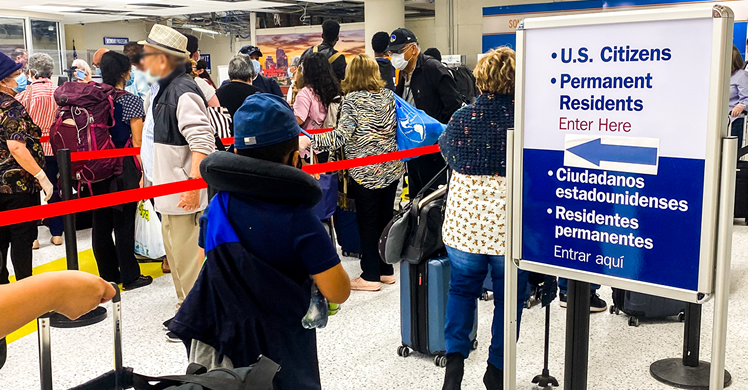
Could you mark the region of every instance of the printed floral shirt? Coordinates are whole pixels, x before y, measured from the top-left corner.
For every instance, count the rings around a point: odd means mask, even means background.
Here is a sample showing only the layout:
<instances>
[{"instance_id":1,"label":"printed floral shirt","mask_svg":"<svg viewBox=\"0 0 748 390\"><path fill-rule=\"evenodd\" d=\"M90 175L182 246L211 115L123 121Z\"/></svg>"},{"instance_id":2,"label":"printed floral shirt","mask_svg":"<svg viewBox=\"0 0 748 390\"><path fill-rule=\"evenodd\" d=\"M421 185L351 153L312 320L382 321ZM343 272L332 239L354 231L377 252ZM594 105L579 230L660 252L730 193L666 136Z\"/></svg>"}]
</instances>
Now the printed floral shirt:
<instances>
[{"instance_id":1,"label":"printed floral shirt","mask_svg":"<svg viewBox=\"0 0 748 390\"><path fill-rule=\"evenodd\" d=\"M506 227L506 182L504 177L484 175L465 175L453 171L449 186L449 192L443 227L443 242L448 246L465 252L489 255L505 255Z\"/></svg>"},{"instance_id":2,"label":"printed floral shirt","mask_svg":"<svg viewBox=\"0 0 748 390\"><path fill-rule=\"evenodd\" d=\"M8 94L0 93L0 194L36 193L40 191L40 187L33 175L22 168L11 154L8 145L8 141L17 141L24 142L31 155L43 169L45 165L44 151L40 142L41 130L33 121L23 105Z\"/></svg>"}]
</instances>

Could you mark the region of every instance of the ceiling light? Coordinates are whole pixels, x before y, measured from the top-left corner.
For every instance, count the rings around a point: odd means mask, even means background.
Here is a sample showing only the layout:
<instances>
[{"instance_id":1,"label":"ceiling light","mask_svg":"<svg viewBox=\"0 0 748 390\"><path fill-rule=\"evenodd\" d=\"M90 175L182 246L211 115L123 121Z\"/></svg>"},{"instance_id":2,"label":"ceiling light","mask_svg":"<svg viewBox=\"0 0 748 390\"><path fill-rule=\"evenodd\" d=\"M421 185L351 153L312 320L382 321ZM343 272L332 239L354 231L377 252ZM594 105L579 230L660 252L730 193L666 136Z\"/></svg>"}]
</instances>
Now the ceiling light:
<instances>
[{"instance_id":1,"label":"ceiling light","mask_svg":"<svg viewBox=\"0 0 748 390\"><path fill-rule=\"evenodd\" d=\"M220 34L220 33L215 31L201 28L197 27L194 27L190 30L197 32L211 34Z\"/></svg>"},{"instance_id":2,"label":"ceiling light","mask_svg":"<svg viewBox=\"0 0 748 390\"><path fill-rule=\"evenodd\" d=\"M79 7L74 7L58 5L31 5L27 6L21 7L22 9L31 11L53 13L74 12L78 12L83 10L85 8Z\"/></svg>"}]
</instances>

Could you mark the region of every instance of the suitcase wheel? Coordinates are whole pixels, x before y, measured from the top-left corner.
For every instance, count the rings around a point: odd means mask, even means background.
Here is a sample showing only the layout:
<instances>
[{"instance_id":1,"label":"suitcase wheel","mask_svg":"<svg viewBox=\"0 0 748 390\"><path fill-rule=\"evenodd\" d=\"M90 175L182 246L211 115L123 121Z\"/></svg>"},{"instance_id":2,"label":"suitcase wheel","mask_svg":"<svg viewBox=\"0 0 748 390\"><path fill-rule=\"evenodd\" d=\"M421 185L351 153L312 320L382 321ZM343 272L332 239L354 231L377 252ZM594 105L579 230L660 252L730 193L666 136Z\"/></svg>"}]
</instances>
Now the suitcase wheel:
<instances>
[{"instance_id":1,"label":"suitcase wheel","mask_svg":"<svg viewBox=\"0 0 748 390\"><path fill-rule=\"evenodd\" d=\"M476 340L473 340L472 345L472 350L474 351L478 349L478 345L479 345L477 338Z\"/></svg>"},{"instance_id":2,"label":"suitcase wheel","mask_svg":"<svg viewBox=\"0 0 748 390\"><path fill-rule=\"evenodd\" d=\"M620 315L620 309L614 305L611 305L609 309L610 314Z\"/></svg>"},{"instance_id":3,"label":"suitcase wheel","mask_svg":"<svg viewBox=\"0 0 748 390\"><path fill-rule=\"evenodd\" d=\"M485 290L484 290L479 299L482 301L489 301L491 298L491 294L489 291Z\"/></svg>"},{"instance_id":4,"label":"suitcase wheel","mask_svg":"<svg viewBox=\"0 0 748 390\"><path fill-rule=\"evenodd\" d=\"M442 368L446 367L447 363L447 359L446 356L442 355L436 355L434 359L434 364L438 367L442 367Z\"/></svg>"},{"instance_id":5,"label":"suitcase wheel","mask_svg":"<svg viewBox=\"0 0 748 390\"><path fill-rule=\"evenodd\" d=\"M639 327L640 323L640 321L638 317L629 317L629 326L635 327Z\"/></svg>"},{"instance_id":6,"label":"suitcase wheel","mask_svg":"<svg viewBox=\"0 0 748 390\"><path fill-rule=\"evenodd\" d=\"M685 320L685 312L680 312L678 315L678 321L680 322L684 322Z\"/></svg>"},{"instance_id":7,"label":"suitcase wheel","mask_svg":"<svg viewBox=\"0 0 748 390\"><path fill-rule=\"evenodd\" d=\"M409 356L410 354L410 348L406 346L401 346L397 348L397 355L405 358Z\"/></svg>"}]
</instances>

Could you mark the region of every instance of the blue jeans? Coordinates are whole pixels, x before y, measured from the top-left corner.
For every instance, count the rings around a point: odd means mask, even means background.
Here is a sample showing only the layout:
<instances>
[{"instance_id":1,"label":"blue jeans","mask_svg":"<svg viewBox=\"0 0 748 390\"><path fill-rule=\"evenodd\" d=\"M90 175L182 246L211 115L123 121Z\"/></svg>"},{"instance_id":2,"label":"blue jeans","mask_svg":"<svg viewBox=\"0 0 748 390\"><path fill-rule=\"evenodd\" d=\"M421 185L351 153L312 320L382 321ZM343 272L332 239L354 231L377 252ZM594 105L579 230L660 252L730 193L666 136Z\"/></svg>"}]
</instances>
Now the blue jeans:
<instances>
[{"instance_id":1,"label":"blue jeans","mask_svg":"<svg viewBox=\"0 0 748 390\"><path fill-rule=\"evenodd\" d=\"M568 286L568 280L564 278L559 278L558 284L559 288L561 294L567 294ZM591 284L591 294L594 294L601 286L596 284Z\"/></svg>"},{"instance_id":2,"label":"blue jeans","mask_svg":"<svg viewBox=\"0 0 748 390\"><path fill-rule=\"evenodd\" d=\"M451 268L450 286L447 307L447 314L445 330L446 352L451 353L459 352L467 359L473 345L470 336L475 318L476 302L483 291L483 285L488 275L488 265L491 264L494 296L494 314L492 328L492 338L488 362L498 368L503 370L504 324L504 256L497 256L474 254L447 247ZM517 328L518 334L522 310L529 294L528 271L518 270Z\"/></svg>"}]
</instances>

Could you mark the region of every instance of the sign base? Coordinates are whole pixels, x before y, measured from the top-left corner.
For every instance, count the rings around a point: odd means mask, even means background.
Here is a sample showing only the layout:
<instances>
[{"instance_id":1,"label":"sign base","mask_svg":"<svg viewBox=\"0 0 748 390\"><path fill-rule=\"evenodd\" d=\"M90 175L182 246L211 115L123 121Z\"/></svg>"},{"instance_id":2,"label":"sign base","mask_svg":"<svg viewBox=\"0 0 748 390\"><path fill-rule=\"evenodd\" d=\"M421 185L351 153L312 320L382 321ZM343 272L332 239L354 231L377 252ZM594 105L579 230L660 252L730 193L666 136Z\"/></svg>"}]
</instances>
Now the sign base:
<instances>
[{"instance_id":1,"label":"sign base","mask_svg":"<svg viewBox=\"0 0 748 390\"><path fill-rule=\"evenodd\" d=\"M77 328L92 325L103 321L107 316L107 312L106 308L99 306L90 312L85 314L76 320L71 320L63 315L58 313L52 313L50 316L50 326L57 328Z\"/></svg>"},{"instance_id":2,"label":"sign base","mask_svg":"<svg viewBox=\"0 0 748 390\"><path fill-rule=\"evenodd\" d=\"M709 390L710 372L710 363L702 361L695 367L691 367L683 365L683 358L671 358L654 362L650 367L650 374L656 379L661 382L674 387L684 389ZM730 372L725 371L724 378L724 387L728 387L732 380Z\"/></svg>"}]
</instances>

